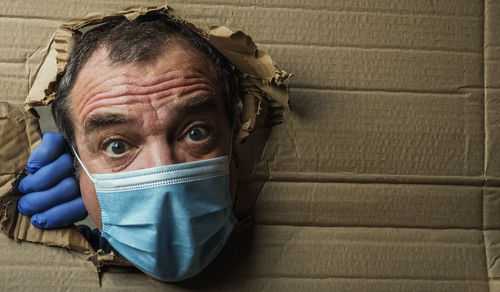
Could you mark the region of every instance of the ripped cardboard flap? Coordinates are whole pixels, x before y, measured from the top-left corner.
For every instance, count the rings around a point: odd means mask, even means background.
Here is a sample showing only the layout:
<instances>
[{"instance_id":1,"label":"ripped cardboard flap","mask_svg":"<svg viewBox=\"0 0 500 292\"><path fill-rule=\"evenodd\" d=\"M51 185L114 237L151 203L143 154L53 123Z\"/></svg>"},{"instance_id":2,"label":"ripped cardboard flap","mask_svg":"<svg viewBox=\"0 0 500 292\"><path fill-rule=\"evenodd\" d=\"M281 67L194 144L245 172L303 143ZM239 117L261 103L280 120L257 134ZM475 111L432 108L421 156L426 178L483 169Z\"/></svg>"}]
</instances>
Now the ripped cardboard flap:
<instances>
[{"instance_id":1,"label":"ripped cardboard flap","mask_svg":"<svg viewBox=\"0 0 500 292\"><path fill-rule=\"evenodd\" d=\"M29 217L17 213L17 201L21 195L11 185L14 178L21 173L29 155L26 150L33 149L41 138L40 130L38 126L37 117L32 117L32 107L46 105L55 99L56 84L58 76L63 72L72 50L84 32L98 25L112 20L124 18L132 20L142 15L159 13L163 14L193 30L206 40L233 64L235 72L239 77L240 100L239 107L241 111L240 118L240 131L235 137L238 142L244 141L256 127L271 126L281 122L284 109L288 109L288 97L287 82L291 75L277 68L269 55L258 49L251 37L240 31L234 32L225 27L213 27L206 31L200 29L175 15L170 7L137 7L109 15L92 15L84 19L72 20L60 26L54 33L45 49L37 52L36 59L43 55L43 62L36 72L27 97L25 101L26 116L22 122L27 124L24 133L17 136L30 142L21 156L17 156L4 166L12 170L11 176L8 182L2 186L3 192L0 196L0 224L2 231L10 237L17 239L63 247L85 253L95 253L82 235L73 227L56 230L44 230L36 228L30 224Z\"/></svg>"},{"instance_id":2,"label":"ripped cardboard flap","mask_svg":"<svg viewBox=\"0 0 500 292\"><path fill-rule=\"evenodd\" d=\"M83 253L90 253L94 251L86 240L74 226L66 228L53 230L41 230L30 224L30 217L23 215L17 211L17 203L22 194L17 190L18 182L24 177L23 170L29 157L30 151L36 147L41 139L41 135L38 123L38 117L34 111L29 111L23 112L5 102L0 102L0 143L1 152L0 156L2 163L0 166L1 177L0 186L0 230L9 237L19 240L42 243L48 245L60 246Z\"/></svg>"}]
</instances>

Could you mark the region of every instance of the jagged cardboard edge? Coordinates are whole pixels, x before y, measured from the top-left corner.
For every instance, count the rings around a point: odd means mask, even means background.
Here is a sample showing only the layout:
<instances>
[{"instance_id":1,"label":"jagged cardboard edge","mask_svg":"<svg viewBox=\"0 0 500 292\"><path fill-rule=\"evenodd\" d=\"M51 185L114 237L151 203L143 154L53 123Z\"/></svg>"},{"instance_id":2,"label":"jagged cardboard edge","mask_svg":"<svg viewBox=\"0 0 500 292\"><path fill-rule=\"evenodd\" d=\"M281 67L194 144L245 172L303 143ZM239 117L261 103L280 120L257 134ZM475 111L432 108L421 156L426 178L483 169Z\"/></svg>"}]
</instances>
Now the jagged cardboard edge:
<instances>
[{"instance_id":1,"label":"jagged cardboard edge","mask_svg":"<svg viewBox=\"0 0 500 292\"><path fill-rule=\"evenodd\" d=\"M48 230L39 229L30 224L30 217L22 214L17 211L17 204L19 199L22 195L17 188L20 181L26 174L22 172L24 166L31 150L38 145L41 138L41 134L38 124L38 116L35 111L29 111L23 112L19 109L13 107L9 104L5 102L0 102L0 119L3 123L4 130L14 131L18 135L14 141L19 147L3 148L4 159L10 157L7 161L2 161L8 165L3 165L4 169L3 175L9 176L10 178L1 182L0 203L0 231L9 237L17 240L40 243L48 245L59 246L63 247L83 253L90 253L94 251L86 240L74 226L62 229Z\"/></svg>"},{"instance_id":2,"label":"jagged cardboard edge","mask_svg":"<svg viewBox=\"0 0 500 292\"><path fill-rule=\"evenodd\" d=\"M287 83L291 75L277 68L268 54L258 49L251 37L240 31L234 32L225 27L213 27L205 31L175 15L170 7L164 7L137 7L109 15L95 15L82 19L72 20L62 25L56 30L47 46L35 55L44 56L42 63L35 74L34 81L30 85L30 90L25 102L25 111L30 112L33 107L47 105L55 99L56 82L58 75L63 72L71 52L75 45L79 41L82 34L81 29L118 19L124 18L132 20L142 15L156 13L164 14L190 28L204 38L233 64L236 73L239 77L240 100L239 104L240 116L240 129L236 136L237 142L242 142L255 129L257 118L265 121L264 125L271 126L281 122L284 110L288 108L288 92ZM53 239L60 236L48 236L55 231L35 229L30 225L29 218L23 215L17 216L11 216L17 204L17 200L4 198L6 211L3 217L4 233L18 240L24 240L43 243L49 245L61 246L81 252L93 254L88 258L98 266L116 264L116 259L102 256L98 257L89 245L80 238L74 242L68 240L68 235L78 233L74 228L58 230L64 235L59 241Z\"/></svg>"}]
</instances>

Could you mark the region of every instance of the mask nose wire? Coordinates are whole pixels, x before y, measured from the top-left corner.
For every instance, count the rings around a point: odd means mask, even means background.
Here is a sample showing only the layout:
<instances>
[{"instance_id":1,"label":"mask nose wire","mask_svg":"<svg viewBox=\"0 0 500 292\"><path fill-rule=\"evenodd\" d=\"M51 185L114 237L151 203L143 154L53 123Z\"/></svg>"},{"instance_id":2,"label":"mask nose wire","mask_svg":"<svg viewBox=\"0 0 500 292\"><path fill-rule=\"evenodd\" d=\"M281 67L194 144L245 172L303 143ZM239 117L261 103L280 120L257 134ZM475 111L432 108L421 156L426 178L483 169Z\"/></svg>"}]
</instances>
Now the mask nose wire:
<instances>
[{"instance_id":1,"label":"mask nose wire","mask_svg":"<svg viewBox=\"0 0 500 292\"><path fill-rule=\"evenodd\" d=\"M82 167L85 172L93 183L96 183L96 181L91 175L87 169L84 165L77 153L73 145L71 147L73 152L79 163Z\"/></svg>"}]
</instances>

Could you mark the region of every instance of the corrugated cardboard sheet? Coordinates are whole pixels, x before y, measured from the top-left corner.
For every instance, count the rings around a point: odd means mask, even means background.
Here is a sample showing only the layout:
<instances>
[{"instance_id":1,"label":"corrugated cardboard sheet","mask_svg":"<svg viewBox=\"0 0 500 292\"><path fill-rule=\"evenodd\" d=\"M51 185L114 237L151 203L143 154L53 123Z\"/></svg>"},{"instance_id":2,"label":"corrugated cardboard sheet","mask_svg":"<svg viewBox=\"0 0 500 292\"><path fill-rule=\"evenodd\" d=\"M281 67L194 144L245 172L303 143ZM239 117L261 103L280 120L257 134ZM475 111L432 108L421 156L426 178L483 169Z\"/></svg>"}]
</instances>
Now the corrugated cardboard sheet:
<instances>
[{"instance_id":1,"label":"corrugated cardboard sheet","mask_svg":"<svg viewBox=\"0 0 500 292\"><path fill-rule=\"evenodd\" d=\"M199 26L224 25L232 29L245 31L283 68L295 73L290 92L290 108L282 124L273 128L250 178L240 186L240 190L259 194L255 207L255 225L252 239L228 272L219 274L217 283L202 287L215 290L363 291L500 291L500 91L500 1L438 0L433 1L351 0L330 1L324 0L190 0L168 2L179 15ZM119 11L131 5L164 5L163 1L28 1L6 1L0 8L0 99L11 105L0 105L0 150L16 147L18 156L28 157L30 145L16 144L16 137L23 135L27 119L21 111L31 81L41 61L39 56L55 28L69 18L82 17L93 11ZM192 286L164 284L132 271L110 270L99 277L84 255L62 249L12 240L2 235L0 239L0 288L57 288L149 289L186 290ZM2 182L10 180L17 169L5 169L0 165ZM256 154L249 146L247 155ZM2 163L12 157L0 157Z\"/></svg>"}]
</instances>

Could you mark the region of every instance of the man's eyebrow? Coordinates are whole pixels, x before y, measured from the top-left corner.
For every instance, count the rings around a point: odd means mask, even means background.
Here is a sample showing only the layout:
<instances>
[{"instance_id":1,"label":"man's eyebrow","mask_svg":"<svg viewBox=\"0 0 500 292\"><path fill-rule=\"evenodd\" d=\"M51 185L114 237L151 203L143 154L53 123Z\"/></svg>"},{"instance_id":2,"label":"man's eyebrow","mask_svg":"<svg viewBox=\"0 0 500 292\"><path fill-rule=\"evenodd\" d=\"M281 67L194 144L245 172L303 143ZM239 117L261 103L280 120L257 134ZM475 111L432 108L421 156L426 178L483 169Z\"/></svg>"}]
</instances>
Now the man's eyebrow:
<instances>
[{"instance_id":1,"label":"man's eyebrow","mask_svg":"<svg viewBox=\"0 0 500 292\"><path fill-rule=\"evenodd\" d=\"M210 110L217 109L218 105L217 101L215 96L210 94L204 94L180 101L179 103L175 104L173 108L175 113L184 113L203 110Z\"/></svg>"},{"instance_id":2,"label":"man's eyebrow","mask_svg":"<svg viewBox=\"0 0 500 292\"><path fill-rule=\"evenodd\" d=\"M84 126L84 134L87 135L91 134L91 133L103 128L130 123L134 120L121 114L113 113L104 113L102 114L97 114L93 115L86 119Z\"/></svg>"}]
</instances>

